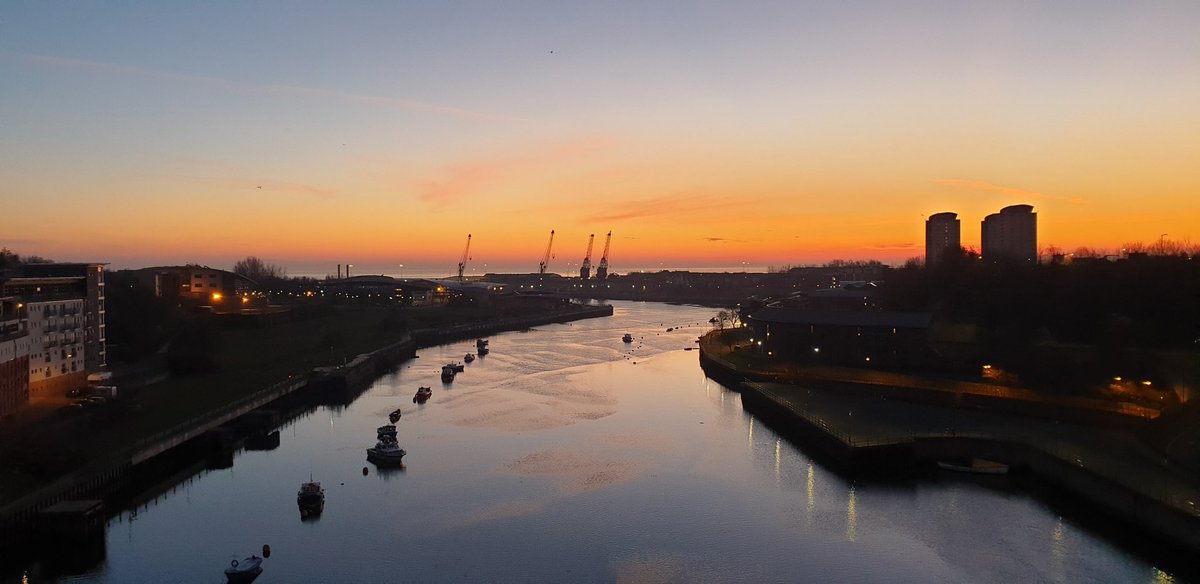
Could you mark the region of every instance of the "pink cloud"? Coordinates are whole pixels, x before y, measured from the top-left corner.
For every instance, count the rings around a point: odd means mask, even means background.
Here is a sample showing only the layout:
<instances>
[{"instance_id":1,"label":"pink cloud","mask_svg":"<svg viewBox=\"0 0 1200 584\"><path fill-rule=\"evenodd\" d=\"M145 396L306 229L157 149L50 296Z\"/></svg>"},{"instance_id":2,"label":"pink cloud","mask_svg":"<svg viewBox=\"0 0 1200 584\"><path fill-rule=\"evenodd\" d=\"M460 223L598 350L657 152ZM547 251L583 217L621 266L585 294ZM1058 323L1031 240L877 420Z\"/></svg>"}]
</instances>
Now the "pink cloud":
<instances>
[{"instance_id":1,"label":"pink cloud","mask_svg":"<svg viewBox=\"0 0 1200 584\"><path fill-rule=\"evenodd\" d=\"M443 178L425 183L421 198L435 205L448 203L514 179L542 172L548 168L610 149L617 141L610 136L591 136L573 141L534 149L510 156L464 163L445 169Z\"/></svg>"}]
</instances>

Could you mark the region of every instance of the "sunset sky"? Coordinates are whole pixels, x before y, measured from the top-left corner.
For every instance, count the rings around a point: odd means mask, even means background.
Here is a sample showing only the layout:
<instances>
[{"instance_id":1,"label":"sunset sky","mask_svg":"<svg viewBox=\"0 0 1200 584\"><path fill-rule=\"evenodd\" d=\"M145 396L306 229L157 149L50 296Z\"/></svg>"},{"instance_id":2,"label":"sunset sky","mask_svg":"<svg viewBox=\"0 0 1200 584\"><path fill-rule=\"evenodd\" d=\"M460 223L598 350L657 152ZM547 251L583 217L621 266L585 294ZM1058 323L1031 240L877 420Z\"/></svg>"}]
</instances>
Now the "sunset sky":
<instances>
[{"instance_id":1,"label":"sunset sky","mask_svg":"<svg viewBox=\"0 0 1200 584\"><path fill-rule=\"evenodd\" d=\"M114 268L197 262L227 269L237 259L254 254L296 273L332 273L336 263L354 263L360 273L449 273L473 234L469 273L536 270L552 228L556 233L551 271L577 271L589 234L596 233L595 263L607 231L613 231L612 269L817 264L834 258L898 261L923 254L923 219L941 210L960 213L964 244L978 247L980 219L1008 204L1030 203L1038 214L1040 246L1118 248L1125 242L1200 241L1200 2L734 2L722 1L494 2L4 2L0 9L0 247L62 260L111 262Z\"/></svg>"}]
</instances>

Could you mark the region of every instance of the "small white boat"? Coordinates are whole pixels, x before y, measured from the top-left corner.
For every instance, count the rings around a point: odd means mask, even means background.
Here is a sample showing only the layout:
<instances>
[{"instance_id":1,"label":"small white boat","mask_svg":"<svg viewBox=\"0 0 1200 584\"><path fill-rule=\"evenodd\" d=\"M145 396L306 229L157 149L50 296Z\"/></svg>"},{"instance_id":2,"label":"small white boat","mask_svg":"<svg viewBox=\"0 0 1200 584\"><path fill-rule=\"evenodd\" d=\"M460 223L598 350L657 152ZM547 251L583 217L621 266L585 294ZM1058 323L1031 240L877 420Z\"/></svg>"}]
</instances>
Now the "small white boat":
<instances>
[{"instance_id":1,"label":"small white boat","mask_svg":"<svg viewBox=\"0 0 1200 584\"><path fill-rule=\"evenodd\" d=\"M469 363L475 360L475 355L471 353L466 353L463 358L464 362Z\"/></svg>"},{"instance_id":2,"label":"small white boat","mask_svg":"<svg viewBox=\"0 0 1200 584\"><path fill-rule=\"evenodd\" d=\"M261 564L264 559L253 555L240 561L236 560L231 560L231 566L224 571L228 582L231 584L241 584L251 582L261 574L263 570Z\"/></svg>"}]
</instances>

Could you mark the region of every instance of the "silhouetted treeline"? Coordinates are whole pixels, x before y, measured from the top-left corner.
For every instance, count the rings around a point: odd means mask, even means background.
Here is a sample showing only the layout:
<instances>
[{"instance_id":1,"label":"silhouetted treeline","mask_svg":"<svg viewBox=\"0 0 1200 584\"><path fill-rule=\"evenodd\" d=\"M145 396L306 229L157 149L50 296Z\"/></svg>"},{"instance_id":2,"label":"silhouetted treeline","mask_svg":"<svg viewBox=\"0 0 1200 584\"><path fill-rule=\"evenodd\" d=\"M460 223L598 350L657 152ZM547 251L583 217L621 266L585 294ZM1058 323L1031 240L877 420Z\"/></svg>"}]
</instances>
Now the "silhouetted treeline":
<instances>
[{"instance_id":1,"label":"silhouetted treeline","mask_svg":"<svg viewBox=\"0 0 1200 584\"><path fill-rule=\"evenodd\" d=\"M976 324L988 343L999 346L1044 340L1095 345L1110 344L1148 348L1195 347L1200 336L1200 261L1182 256L1145 256L1115 261L1098 260L1036 265L988 262L966 253L958 254L937 265L925 267L911 263L890 273L885 304L895 310L933 310L941 319Z\"/></svg>"}]
</instances>

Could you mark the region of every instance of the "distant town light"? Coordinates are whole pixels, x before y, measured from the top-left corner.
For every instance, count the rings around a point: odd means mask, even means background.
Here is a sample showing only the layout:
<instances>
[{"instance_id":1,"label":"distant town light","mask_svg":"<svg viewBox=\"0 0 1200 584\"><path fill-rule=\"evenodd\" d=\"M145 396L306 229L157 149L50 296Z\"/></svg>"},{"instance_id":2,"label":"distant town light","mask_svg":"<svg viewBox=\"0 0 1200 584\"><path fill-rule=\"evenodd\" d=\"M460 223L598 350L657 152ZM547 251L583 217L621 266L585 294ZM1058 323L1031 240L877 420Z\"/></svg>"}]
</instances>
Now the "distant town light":
<instances>
[{"instance_id":1,"label":"distant town light","mask_svg":"<svg viewBox=\"0 0 1200 584\"><path fill-rule=\"evenodd\" d=\"M1152 382L1148 380L1145 380L1141 382L1143 386L1148 386L1152 385Z\"/></svg>"},{"instance_id":2,"label":"distant town light","mask_svg":"<svg viewBox=\"0 0 1200 584\"><path fill-rule=\"evenodd\" d=\"M1122 381L1122 377L1120 376L1116 376L1112 379L1115 381Z\"/></svg>"},{"instance_id":3,"label":"distant town light","mask_svg":"<svg viewBox=\"0 0 1200 584\"><path fill-rule=\"evenodd\" d=\"M212 301L217 302L221 301L223 297L222 293L217 292L213 292L211 296Z\"/></svg>"},{"instance_id":4,"label":"distant town light","mask_svg":"<svg viewBox=\"0 0 1200 584\"><path fill-rule=\"evenodd\" d=\"M820 352L820 348L818 347L813 347L813 351L814 353L818 353Z\"/></svg>"},{"instance_id":5,"label":"distant town light","mask_svg":"<svg viewBox=\"0 0 1200 584\"><path fill-rule=\"evenodd\" d=\"M993 367L989 364L985 364L981 367L985 370L988 370L992 368Z\"/></svg>"}]
</instances>

